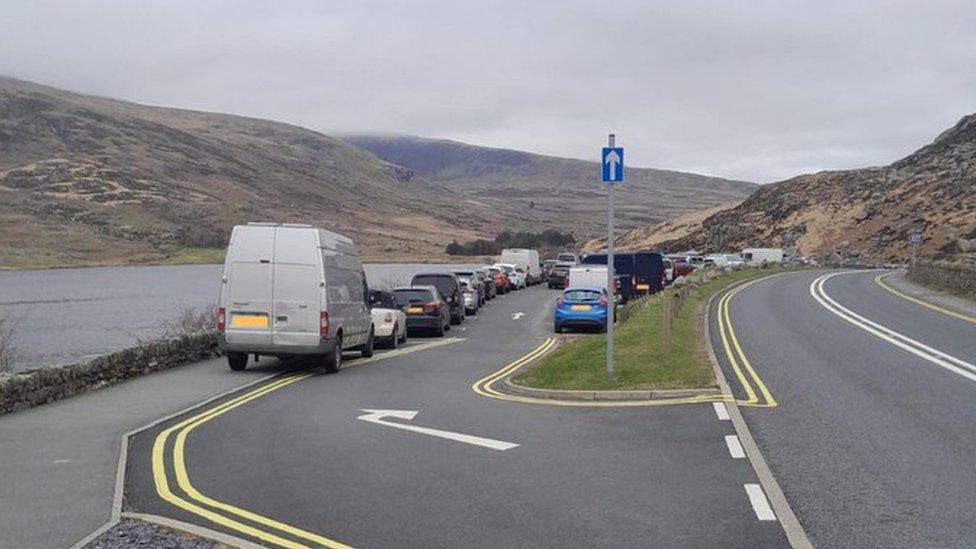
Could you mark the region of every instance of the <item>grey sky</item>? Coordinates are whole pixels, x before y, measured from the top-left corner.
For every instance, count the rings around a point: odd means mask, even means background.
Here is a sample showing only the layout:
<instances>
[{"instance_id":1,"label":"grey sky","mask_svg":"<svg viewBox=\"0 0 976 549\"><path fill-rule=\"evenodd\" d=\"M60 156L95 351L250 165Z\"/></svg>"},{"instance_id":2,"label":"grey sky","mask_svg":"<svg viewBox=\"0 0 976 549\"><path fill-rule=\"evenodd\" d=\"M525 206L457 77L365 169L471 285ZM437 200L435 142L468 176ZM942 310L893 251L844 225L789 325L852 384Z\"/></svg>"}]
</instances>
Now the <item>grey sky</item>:
<instances>
[{"instance_id":1,"label":"grey sky","mask_svg":"<svg viewBox=\"0 0 976 549\"><path fill-rule=\"evenodd\" d=\"M401 132L592 160L609 129L616 131L632 165L671 168L764 182L819 169L857 167L890 162L924 144L976 106L976 1L697 1L531 2L454 1L162 2L126 1L4 2L0 7L0 73L78 91L155 104L228 112L284 121L327 132L352 131Z\"/></svg>"}]
</instances>

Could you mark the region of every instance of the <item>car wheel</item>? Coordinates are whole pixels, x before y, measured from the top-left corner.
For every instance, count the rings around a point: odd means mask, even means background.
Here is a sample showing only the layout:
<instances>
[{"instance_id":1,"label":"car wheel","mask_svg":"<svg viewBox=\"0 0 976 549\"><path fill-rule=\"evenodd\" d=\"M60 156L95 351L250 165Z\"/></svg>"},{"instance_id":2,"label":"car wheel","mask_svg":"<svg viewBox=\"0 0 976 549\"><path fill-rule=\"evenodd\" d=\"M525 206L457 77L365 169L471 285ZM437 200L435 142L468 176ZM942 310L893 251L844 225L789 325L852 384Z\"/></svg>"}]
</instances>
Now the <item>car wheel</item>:
<instances>
[{"instance_id":1,"label":"car wheel","mask_svg":"<svg viewBox=\"0 0 976 549\"><path fill-rule=\"evenodd\" d=\"M449 328L449 324L443 324L443 323L439 325L439 327L434 329L434 335L438 337L442 337Z\"/></svg>"},{"instance_id":2,"label":"car wheel","mask_svg":"<svg viewBox=\"0 0 976 549\"><path fill-rule=\"evenodd\" d=\"M365 358L371 358L374 354L375 338L373 329L371 327L367 342L361 349L361 356Z\"/></svg>"},{"instance_id":3,"label":"car wheel","mask_svg":"<svg viewBox=\"0 0 976 549\"><path fill-rule=\"evenodd\" d=\"M229 352L226 356L230 369L234 371L240 371L245 369L248 361L248 355L245 353Z\"/></svg>"},{"instance_id":4,"label":"car wheel","mask_svg":"<svg viewBox=\"0 0 976 549\"><path fill-rule=\"evenodd\" d=\"M557 334L561 334L563 330L562 326L558 323L554 323L554 332Z\"/></svg>"},{"instance_id":5,"label":"car wheel","mask_svg":"<svg viewBox=\"0 0 976 549\"><path fill-rule=\"evenodd\" d=\"M392 334L388 343L387 342L387 347L394 350L398 348L400 341L400 337L398 331L398 326L395 324L393 328Z\"/></svg>"},{"instance_id":6,"label":"car wheel","mask_svg":"<svg viewBox=\"0 0 976 549\"><path fill-rule=\"evenodd\" d=\"M337 336L333 350L325 355L324 365L326 372L332 374L336 373L340 370L342 362L342 341L341 336Z\"/></svg>"}]
</instances>

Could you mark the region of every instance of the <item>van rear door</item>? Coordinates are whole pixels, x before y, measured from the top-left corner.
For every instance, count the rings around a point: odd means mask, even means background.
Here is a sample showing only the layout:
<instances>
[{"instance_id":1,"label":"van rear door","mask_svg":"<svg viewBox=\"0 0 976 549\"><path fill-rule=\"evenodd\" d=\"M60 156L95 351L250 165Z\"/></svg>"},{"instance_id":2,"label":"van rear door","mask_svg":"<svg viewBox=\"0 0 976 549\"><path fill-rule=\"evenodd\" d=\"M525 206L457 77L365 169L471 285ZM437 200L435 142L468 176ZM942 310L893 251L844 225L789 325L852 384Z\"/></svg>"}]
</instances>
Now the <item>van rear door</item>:
<instances>
[{"instance_id":1,"label":"van rear door","mask_svg":"<svg viewBox=\"0 0 976 549\"><path fill-rule=\"evenodd\" d=\"M225 274L227 282L225 290L226 326L225 337L229 343L255 344L267 344L271 343L272 291L272 265L275 231L275 227L265 226L243 226L235 229L229 248Z\"/></svg>"},{"instance_id":2,"label":"van rear door","mask_svg":"<svg viewBox=\"0 0 976 549\"><path fill-rule=\"evenodd\" d=\"M316 231L305 228L277 227L275 238L272 287L273 305L273 344L288 346L315 346L319 344L319 313L320 283L324 281Z\"/></svg>"}]
</instances>

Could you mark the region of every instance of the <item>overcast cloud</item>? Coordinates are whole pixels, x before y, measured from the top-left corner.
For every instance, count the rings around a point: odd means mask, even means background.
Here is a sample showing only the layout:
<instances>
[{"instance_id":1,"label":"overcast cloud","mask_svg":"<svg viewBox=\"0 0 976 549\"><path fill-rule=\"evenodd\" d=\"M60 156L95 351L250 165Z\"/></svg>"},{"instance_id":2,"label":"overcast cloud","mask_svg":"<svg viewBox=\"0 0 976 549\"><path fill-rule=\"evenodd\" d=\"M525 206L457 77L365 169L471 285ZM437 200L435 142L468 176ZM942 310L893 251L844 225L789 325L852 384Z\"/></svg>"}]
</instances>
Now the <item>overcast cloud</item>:
<instances>
[{"instance_id":1,"label":"overcast cloud","mask_svg":"<svg viewBox=\"0 0 976 549\"><path fill-rule=\"evenodd\" d=\"M226 112L280 120L327 132L400 132L593 160L609 129L617 133L632 165L670 168L763 182L816 170L885 164L923 145L963 115L976 111L976 2L896 1L624 1L455 1L161 2L125 1L4 2L0 7L0 73L64 88L146 103Z\"/></svg>"}]
</instances>

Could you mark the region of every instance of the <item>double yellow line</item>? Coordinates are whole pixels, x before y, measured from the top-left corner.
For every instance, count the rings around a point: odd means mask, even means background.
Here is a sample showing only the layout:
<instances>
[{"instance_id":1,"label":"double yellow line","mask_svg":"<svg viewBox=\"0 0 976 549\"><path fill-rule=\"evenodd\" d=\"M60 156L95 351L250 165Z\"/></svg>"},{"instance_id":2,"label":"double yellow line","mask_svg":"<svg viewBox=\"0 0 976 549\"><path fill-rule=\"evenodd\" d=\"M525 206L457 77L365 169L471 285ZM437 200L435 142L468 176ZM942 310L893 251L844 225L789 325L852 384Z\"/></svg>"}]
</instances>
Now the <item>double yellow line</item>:
<instances>
[{"instance_id":1,"label":"double yellow line","mask_svg":"<svg viewBox=\"0 0 976 549\"><path fill-rule=\"evenodd\" d=\"M730 365L746 394L746 400L736 400L738 406L773 408L778 405L767 387L746 356L738 339L731 320L730 309L730 304L735 295L755 283L768 277L751 280L729 291L721 298L718 308L718 324L722 344Z\"/></svg>"},{"instance_id":2,"label":"double yellow line","mask_svg":"<svg viewBox=\"0 0 976 549\"><path fill-rule=\"evenodd\" d=\"M164 500L177 507L230 529L281 547L296 549L312 546L335 548L349 548L345 544L214 499L199 492L192 484L187 473L184 456L187 436L198 426L263 396L303 380L314 374L291 374L279 380L235 398L214 408L188 418L162 431L155 440L152 452L152 465L154 481L158 495ZM177 495L170 487L165 460L168 440L175 432L175 438L171 450L172 465L177 485L185 496ZM273 533L229 516L234 516L278 532ZM304 541L300 543L278 534L286 534Z\"/></svg>"},{"instance_id":3,"label":"double yellow line","mask_svg":"<svg viewBox=\"0 0 976 549\"><path fill-rule=\"evenodd\" d=\"M188 436L199 426L237 408L262 397L313 376L316 372L291 374L185 419L164 430L157 435L152 448L152 468L155 487L158 495L165 501L181 509L229 529L280 547L295 549L307 547L325 547L337 549L351 549L346 544L284 523L212 498L198 491L190 481L185 462L185 449ZM357 360L344 365L347 369L398 356L464 341L463 337L447 339L379 354L371 358ZM167 458L169 458L179 493L172 489L167 469Z\"/></svg>"}]
</instances>

